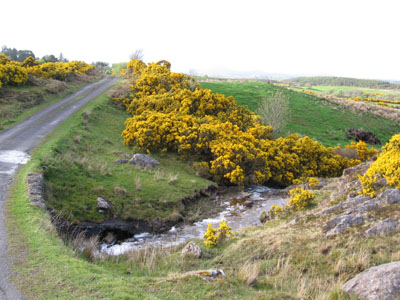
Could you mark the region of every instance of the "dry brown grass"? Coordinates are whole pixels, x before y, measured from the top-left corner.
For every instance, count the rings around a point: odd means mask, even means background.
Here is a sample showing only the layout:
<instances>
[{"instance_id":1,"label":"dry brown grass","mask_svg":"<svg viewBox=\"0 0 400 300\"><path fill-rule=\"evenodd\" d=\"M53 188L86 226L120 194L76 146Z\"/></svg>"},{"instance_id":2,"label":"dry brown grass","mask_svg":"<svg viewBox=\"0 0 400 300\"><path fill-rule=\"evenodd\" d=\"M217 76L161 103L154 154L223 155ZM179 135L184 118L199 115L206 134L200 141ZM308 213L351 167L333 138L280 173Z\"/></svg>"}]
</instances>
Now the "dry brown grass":
<instances>
[{"instance_id":1,"label":"dry brown grass","mask_svg":"<svg viewBox=\"0 0 400 300\"><path fill-rule=\"evenodd\" d=\"M127 191L126 189L118 186L115 186L113 191L114 191L115 194L121 196L122 196L126 195Z\"/></svg>"},{"instance_id":2,"label":"dry brown grass","mask_svg":"<svg viewBox=\"0 0 400 300\"><path fill-rule=\"evenodd\" d=\"M174 184L178 179L178 175L176 174L169 174L168 179L168 183L170 184Z\"/></svg>"},{"instance_id":3,"label":"dry brown grass","mask_svg":"<svg viewBox=\"0 0 400 300\"><path fill-rule=\"evenodd\" d=\"M260 274L259 263L255 262L247 262L239 268L237 275L238 280L244 283L249 286L253 286L256 282L259 275Z\"/></svg>"}]
</instances>

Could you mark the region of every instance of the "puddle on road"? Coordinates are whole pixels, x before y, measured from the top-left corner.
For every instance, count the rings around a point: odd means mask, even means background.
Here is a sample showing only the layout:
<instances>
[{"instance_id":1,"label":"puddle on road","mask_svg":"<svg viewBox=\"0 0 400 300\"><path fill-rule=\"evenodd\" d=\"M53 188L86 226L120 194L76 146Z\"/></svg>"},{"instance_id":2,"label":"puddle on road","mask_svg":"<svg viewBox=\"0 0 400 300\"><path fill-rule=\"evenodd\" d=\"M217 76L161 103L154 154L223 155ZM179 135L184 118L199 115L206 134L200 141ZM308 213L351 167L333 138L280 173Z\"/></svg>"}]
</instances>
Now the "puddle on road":
<instances>
[{"instance_id":1,"label":"puddle on road","mask_svg":"<svg viewBox=\"0 0 400 300\"><path fill-rule=\"evenodd\" d=\"M224 210L215 217L204 219L193 224L174 227L167 233L154 235L149 233L144 233L138 234L127 240L119 244L112 245L102 244L100 248L100 253L104 253L110 255L120 255L130 250L137 250L152 247L168 247L185 243L187 240L195 238L203 238L203 234L207 230L208 224L212 224L213 228L218 227L220 222L224 220L227 222L227 225L232 227L234 232L239 229L256 225L262 225L258 219L262 210L268 211L272 204L285 205L288 200L276 195L276 190L266 187L254 187L241 192L233 193L223 196L218 199ZM245 202L251 200L252 206L245 206Z\"/></svg>"},{"instance_id":2,"label":"puddle on road","mask_svg":"<svg viewBox=\"0 0 400 300\"><path fill-rule=\"evenodd\" d=\"M18 166L18 165L22 165L25 164L29 161L30 157L27 153L21 151L11 150L0 150L0 174L5 174L10 175L14 174Z\"/></svg>"}]
</instances>

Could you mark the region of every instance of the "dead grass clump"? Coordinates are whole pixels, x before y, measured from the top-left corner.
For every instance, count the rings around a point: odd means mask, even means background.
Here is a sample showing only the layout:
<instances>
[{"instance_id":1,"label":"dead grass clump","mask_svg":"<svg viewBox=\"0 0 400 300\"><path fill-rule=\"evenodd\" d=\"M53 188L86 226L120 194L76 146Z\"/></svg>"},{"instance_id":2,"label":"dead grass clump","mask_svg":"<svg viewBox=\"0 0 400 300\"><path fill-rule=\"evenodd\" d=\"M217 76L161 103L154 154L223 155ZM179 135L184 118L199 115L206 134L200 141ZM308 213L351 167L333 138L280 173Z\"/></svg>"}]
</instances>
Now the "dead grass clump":
<instances>
[{"instance_id":1,"label":"dead grass clump","mask_svg":"<svg viewBox=\"0 0 400 300\"><path fill-rule=\"evenodd\" d=\"M138 177L137 176L134 180L135 188L137 191L141 191L142 190L141 179Z\"/></svg>"},{"instance_id":2,"label":"dead grass clump","mask_svg":"<svg viewBox=\"0 0 400 300\"><path fill-rule=\"evenodd\" d=\"M127 191L126 189L118 186L115 186L114 189L114 193L117 195L122 196L126 195Z\"/></svg>"},{"instance_id":3,"label":"dead grass clump","mask_svg":"<svg viewBox=\"0 0 400 300\"><path fill-rule=\"evenodd\" d=\"M154 176L154 180L158 182L159 181L163 180L164 178L164 173L162 169L158 168L155 171Z\"/></svg>"},{"instance_id":4,"label":"dead grass clump","mask_svg":"<svg viewBox=\"0 0 400 300\"><path fill-rule=\"evenodd\" d=\"M79 135L73 137L73 141L78 144L82 143L81 142L82 137Z\"/></svg>"},{"instance_id":5,"label":"dead grass clump","mask_svg":"<svg viewBox=\"0 0 400 300\"><path fill-rule=\"evenodd\" d=\"M73 248L76 252L80 254L87 260L92 262L95 261L99 252L98 247L99 243L99 239L98 236L95 236L88 238L85 236L84 232L80 232L68 240L68 245Z\"/></svg>"},{"instance_id":6,"label":"dead grass clump","mask_svg":"<svg viewBox=\"0 0 400 300\"><path fill-rule=\"evenodd\" d=\"M178 175L176 174L169 174L168 179L168 183L170 184L174 184L178 179Z\"/></svg>"},{"instance_id":7,"label":"dead grass clump","mask_svg":"<svg viewBox=\"0 0 400 300\"><path fill-rule=\"evenodd\" d=\"M333 151L333 154L338 155L339 155L343 158L354 159L360 159L359 155L358 155L356 150L352 148L338 148Z\"/></svg>"},{"instance_id":8,"label":"dead grass clump","mask_svg":"<svg viewBox=\"0 0 400 300\"><path fill-rule=\"evenodd\" d=\"M260 274L259 263L249 262L247 262L239 268L237 275L238 280L249 286L253 286L256 282L259 275Z\"/></svg>"}]
</instances>

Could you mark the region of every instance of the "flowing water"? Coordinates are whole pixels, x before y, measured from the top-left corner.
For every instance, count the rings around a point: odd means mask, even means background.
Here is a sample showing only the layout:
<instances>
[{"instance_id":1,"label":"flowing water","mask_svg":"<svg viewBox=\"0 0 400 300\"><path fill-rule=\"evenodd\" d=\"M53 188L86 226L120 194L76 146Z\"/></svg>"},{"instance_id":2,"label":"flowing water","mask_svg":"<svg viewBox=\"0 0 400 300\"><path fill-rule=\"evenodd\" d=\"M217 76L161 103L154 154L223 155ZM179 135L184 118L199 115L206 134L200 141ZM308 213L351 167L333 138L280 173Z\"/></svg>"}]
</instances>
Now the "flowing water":
<instances>
[{"instance_id":1,"label":"flowing water","mask_svg":"<svg viewBox=\"0 0 400 300\"><path fill-rule=\"evenodd\" d=\"M139 249L143 249L149 247L168 247L185 243L187 240L195 238L202 238L207 229L209 223L214 227L218 227L221 221L225 220L228 226L232 227L233 231L243 228L258 225L262 225L258 218L263 210L267 212L273 203L284 206L288 201L279 190L269 188L260 186L257 187L249 188L241 192L235 192L227 193L222 196L217 197L217 201L224 207L223 211L213 218L208 218L192 224L173 227L167 232L162 234L156 234L144 233L138 234L127 240L119 244L101 244L100 253L111 255L120 255L130 250Z\"/></svg>"}]
</instances>

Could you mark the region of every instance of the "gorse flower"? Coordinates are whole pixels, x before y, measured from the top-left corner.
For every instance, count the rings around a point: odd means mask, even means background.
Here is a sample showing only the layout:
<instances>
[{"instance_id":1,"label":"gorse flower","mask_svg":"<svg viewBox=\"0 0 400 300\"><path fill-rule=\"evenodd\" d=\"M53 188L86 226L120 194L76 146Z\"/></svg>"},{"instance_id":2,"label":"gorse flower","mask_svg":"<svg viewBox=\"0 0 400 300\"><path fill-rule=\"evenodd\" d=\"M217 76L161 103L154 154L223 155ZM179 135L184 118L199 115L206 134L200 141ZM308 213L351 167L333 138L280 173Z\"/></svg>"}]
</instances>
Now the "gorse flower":
<instances>
[{"instance_id":1,"label":"gorse flower","mask_svg":"<svg viewBox=\"0 0 400 300\"><path fill-rule=\"evenodd\" d=\"M207 163L207 171L213 180L221 184L232 184L242 187L247 185L271 183L282 186L290 185L296 179L304 177L327 177L340 175L343 170L360 162L347 159L333 154L333 148L327 148L307 137L300 137L296 134L274 140L272 138L272 128L263 124L258 116L245 107L239 106L233 98L214 93L208 89L203 89L191 76L170 72L170 63L164 61L146 64L139 60L133 59L128 63L125 76L132 81L130 97L114 99L123 104L132 116L125 121L125 129L122 133L125 145L134 146L145 151L170 151L179 153L183 158L189 158Z\"/></svg>"}]
</instances>

